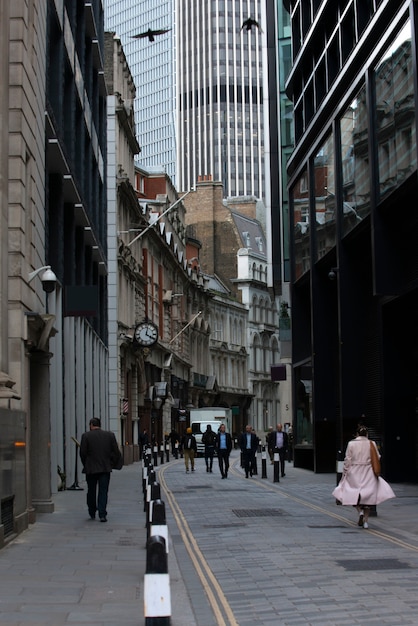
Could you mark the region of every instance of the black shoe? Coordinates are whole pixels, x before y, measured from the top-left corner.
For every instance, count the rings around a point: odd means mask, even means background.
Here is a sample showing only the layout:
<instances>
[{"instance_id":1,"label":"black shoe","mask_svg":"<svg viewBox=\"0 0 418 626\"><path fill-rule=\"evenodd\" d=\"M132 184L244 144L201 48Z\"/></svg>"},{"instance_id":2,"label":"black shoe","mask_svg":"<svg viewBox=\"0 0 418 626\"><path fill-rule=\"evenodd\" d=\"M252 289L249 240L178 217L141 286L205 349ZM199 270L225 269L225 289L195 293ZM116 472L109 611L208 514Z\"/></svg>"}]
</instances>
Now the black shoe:
<instances>
[{"instance_id":1,"label":"black shoe","mask_svg":"<svg viewBox=\"0 0 418 626\"><path fill-rule=\"evenodd\" d=\"M193 468L190 470L193 472L196 470Z\"/></svg>"},{"instance_id":2,"label":"black shoe","mask_svg":"<svg viewBox=\"0 0 418 626\"><path fill-rule=\"evenodd\" d=\"M95 520L95 514L89 514L91 520Z\"/></svg>"},{"instance_id":3,"label":"black shoe","mask_svg":"<svg viewBox=\"0 0 418 626\"><path fill-rule=\"evenodd\" d=\"M245 477L248 478L249 478L249 476L247 472Z\"/></svg>"},{"instance_id":4,"label":"black shoe","mask_svg":"<svg viewBox=\"0 0 418 626\"><path fill-rule=\"evenodd\" d=\"M281 476L281 477L285 477L286 475L284 472Z\"/></svg>"},{"instance_id":5,"label":"black shoe","mask_svg":"<svg viewBox=\"0 0 418 626\"><path fill-rule=\"evenodd\" d=\"M104 522L103 523L107 522L107 518L105 517L100 517L100 522Z\"/></svg>"}]
</instances>

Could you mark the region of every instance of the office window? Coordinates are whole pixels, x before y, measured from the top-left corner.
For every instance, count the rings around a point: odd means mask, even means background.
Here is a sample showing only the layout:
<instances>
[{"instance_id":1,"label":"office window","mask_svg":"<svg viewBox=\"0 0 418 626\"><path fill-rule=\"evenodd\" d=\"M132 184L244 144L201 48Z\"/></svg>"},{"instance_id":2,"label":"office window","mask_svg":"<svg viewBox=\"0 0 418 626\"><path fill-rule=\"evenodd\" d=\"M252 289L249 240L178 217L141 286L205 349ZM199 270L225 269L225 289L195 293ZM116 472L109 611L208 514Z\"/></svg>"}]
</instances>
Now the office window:
<instances>
[{"instance_id":1,"label":"office window","mask_svg":"<svg viewBox=\"0 0 418 626\"><path fill-rule=\"evenodd\" d=\"M336 245L336 211L334 158L333 139L332 135L329 135L317 153L314 159L315 210L316 255L316 260L324 255Z\"/></svg>"},{"instance_id":2,"label":"office window","mask_svg":"<svg viewBox=\"0 0 418 626\"><path fill-rule=\"evenodd\" d=\"M370 178L368 144L369 131L368 126L365 85L363 86L347 108L340 120L342 179L343 203L343 236L349 232L370 213Z\"/></svg>"},{"instance_id":3,"label":"office window","mask_svg":"<svg viewBox=\"0 0 418 626\"><path fill-rule=\"evenodd\" d=\"M309 213L309 202L308 185L306 184L307 176L306 171L304 171L291 189L290 195L293 214L293 222L294 270L295 280L301 277L304 273L310 269L310 236Z\"/></svg>"},{"instance_id":4,"label":"office window","mask_svg":"<svg viewBox=\"0 0 418 626\"><path fill-rule=\"evenodd\" d=\"M409 20L388 49L374 70L374 81L376 98L375 109L375 116L378 157L379 192L381 199L389 194L416 170L416 146L413 66L413 54L411 38L411 24Z\"/></svg>"}]
</instances>

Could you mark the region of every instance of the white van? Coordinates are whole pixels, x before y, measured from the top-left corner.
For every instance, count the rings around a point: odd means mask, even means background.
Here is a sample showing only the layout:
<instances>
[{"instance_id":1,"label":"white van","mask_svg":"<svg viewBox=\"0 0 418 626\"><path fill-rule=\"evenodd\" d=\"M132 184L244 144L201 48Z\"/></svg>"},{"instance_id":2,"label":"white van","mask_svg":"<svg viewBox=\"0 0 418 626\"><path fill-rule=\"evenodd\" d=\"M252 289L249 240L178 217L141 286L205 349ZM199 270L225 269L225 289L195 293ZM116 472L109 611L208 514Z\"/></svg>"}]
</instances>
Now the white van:
<instances>
[{"instance_id":1,"label":"white van","mask_svg":"<svg viewBox=\"0 0 418 626\"><path fill-rule=\"evenodd\" d=\"M190 410L190 426L192 429L192 434L195 436L199 455L204 453L204 444L202 444L202 436L207 428L207 424L211 426L213 432L217 434L221 424L225 424L226 430L227 432L231 433L232 420L231 413L231 409L223 407L204 407L200 408L195 408Z\"/></svg>"}]
</instances>

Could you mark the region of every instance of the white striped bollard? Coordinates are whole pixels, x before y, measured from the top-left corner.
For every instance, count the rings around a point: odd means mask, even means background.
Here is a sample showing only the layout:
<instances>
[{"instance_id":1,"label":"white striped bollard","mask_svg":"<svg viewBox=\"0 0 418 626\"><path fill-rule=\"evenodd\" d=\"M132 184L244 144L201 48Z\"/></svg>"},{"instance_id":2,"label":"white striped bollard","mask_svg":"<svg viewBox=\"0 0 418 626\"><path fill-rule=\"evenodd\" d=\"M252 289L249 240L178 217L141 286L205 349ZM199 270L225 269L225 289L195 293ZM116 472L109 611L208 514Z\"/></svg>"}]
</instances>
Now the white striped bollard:
<instances>
[{"instance_id":1,"label":"white striped bollard","mask_svg":"<svg viewBox=\"0 0 418 626\"><path fill-rule=\"evenodd\" d=\"M171 602L170 581L168 571L168 563L165 538L154 534L147 540L146 571L144 578L144 613L146 626L169 626L171 615Z\"/></svg>"}]
</instances>

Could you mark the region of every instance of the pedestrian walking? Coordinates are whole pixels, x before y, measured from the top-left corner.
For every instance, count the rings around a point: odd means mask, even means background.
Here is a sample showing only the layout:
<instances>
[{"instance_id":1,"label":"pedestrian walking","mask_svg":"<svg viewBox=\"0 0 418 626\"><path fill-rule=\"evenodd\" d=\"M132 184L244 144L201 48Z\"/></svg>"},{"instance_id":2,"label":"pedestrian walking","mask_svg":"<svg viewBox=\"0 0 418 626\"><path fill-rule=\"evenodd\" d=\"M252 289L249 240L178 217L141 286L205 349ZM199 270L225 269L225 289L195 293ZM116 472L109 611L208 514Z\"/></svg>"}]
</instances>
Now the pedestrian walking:
<instances>
[{"instance_id":1,"label":"pedestrian walking","mask_svg":"<svg viewBox=\"0 0 418 626\"><path fill-rule=\"evenodd\" d=\"M273 431L273 427L269 425L268 431L265 438L266 439L266 443L271 464L273 464L274 458L274 450L272 437Z\"/></svg>"},{"instance_id":2,"label":"pedestrian walking","mask_svg":"<svg viewBox=\"0 0 418 626\"><path fill-rule=\"evenodd\" d=\"M255 472L255 455L258 448L258 438L252 428L251 425L247 425L244 433L241 434L240 441L240 448L242 452L243 456L243 462L246 479L250 476L252 477Z\"/></svg>"},{"instance_id":3,"label":"pedestrian walking","mask_svg":"<svg viewBox=\"0 0 418 626\"><path fill-rule=\"evenodd\" d=\"M89 423L90 430L83 434L80 443L80 456L86 478L87 486L87 505L89 514L91 519L95 519L97 510L101 522L107 522L107 507L110 476L112 469L121 469L123 463L122 456L117 443L114 433L110 431L101 430L101 420L98 418L92 418Z\"/></svg>"},{"instance_id":4,"label":"pedestrian walking","mask_svg":"<svg viewBox=\"0 0 418 626\"><path fill-rule=\"evenodd\" d=\"M230 434L226 432L225 424L221 424L215 441L215 447L218 458L219 469L221 473L222 479L226 479L228 477L229 465L229 458L232 448L232 439Z\"/></svg>"},{"instance_id":5,"label":"pedestrian walking","mask_svg":"<svg viewBox=\"0 0 418 626\"><path fill-rule=\"evenodd\" d=\"M147 429L144 429L142 433L141 433L139 437L140 457L143 458L144 450L149 444L149 438Z\"/></svg>"},{"instance_id":6,"label":"pedestrian walking","mask_svg":"<svg viewBox=\"0 0 418 626\"><path fill-rule=\"evenodd\" d=\"M344 461L342 477L338 485L333 491L333 495L341 504L355 506L359 515L358 525L365 529L369 528L368 522L370 510L370 506L379 504L388 499L396 497L390 485L380 476L376 476L372 464L372 455L376 453L380 461L380 455L374 441L369 440L367 426L359 425L357 432L357 437L348 443Z\"/></svg>"},{"instance_id":7,"label":"pedestrian walking","mask_svg":"<svg viewBox=\"0 0 418 626\"><path fill-rule=\"evenodd\" d=\"M183 437L181 442L184 458L186 470L187 474L189 471L189 463L193 473L195 470L195 456L197 456L197 445L195 437L192 433L192 430L189 426L186 430L186 433Z\"/></svg>"},{"instance_id":8,"label":"pedestrian walking","mask_svg":"<svg viewBox=\"0 0 418 626\"><path fill-rule=\"evenodd\" d=\"M205 456L206 472L212 472L213 461L215 449L216 434L212 431L212 427L208 423L206 430L202 436L202 442L205 447L204 458Z\"/></svg>"},{"instance_id":9,"label":"pedestrian walking","mask_svg":"<svg viewBox=\"0 0 418 626\"><path fill-rule=\"evenodd\" d=\"M292 425L290 425L287 432L288 437L288 441L287 458L288 462L293 462L293 445L294 441L293 434L293 429Z\"/></svg>"},{"instance_id":10,"label":"pedestrian walking","mask_svg":"<svg viewBox=\"0 0 418 626\"><path fill-rule=\"evenodd\" d=\"M285 475L285 464L286 454L288 447L288 437L287 433L283 431L282 424L278 423L276 429L276 431L271 433L270 438L270 445L273 449L273 450L278 452L279 456L281 476L284 477Z\"/></svg>"},{"instance_id":11,"label":"pedestrian walking","mask_svg":"<svg viewBox=\"0 0 418 626\"><path fill-rule=\"evenodd\" d=\"M180 441L180 436L174 428L173 428L170 433L169 437L171 444L171 450L173 455L175 454L176 450L176 443L178 444Z\"/></svg>"}]
</instances>

